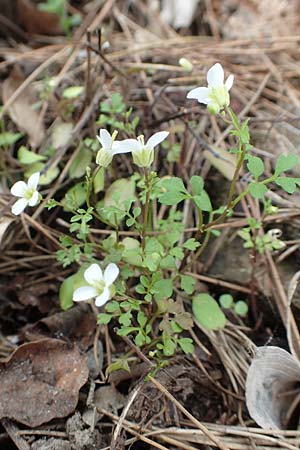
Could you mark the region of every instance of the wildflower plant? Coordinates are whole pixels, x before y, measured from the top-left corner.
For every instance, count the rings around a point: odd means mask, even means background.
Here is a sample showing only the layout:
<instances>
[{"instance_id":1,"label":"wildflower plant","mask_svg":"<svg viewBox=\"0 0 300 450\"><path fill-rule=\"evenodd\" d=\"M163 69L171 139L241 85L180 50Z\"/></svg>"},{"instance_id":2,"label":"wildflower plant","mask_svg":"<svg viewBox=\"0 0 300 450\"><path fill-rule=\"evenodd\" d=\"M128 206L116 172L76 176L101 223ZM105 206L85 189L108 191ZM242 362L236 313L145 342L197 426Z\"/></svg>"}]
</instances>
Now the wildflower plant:
<instances>
[{"instance_id":1,"label":"wildflower plant","mask_svg":"<svg viewBox=\"0 0 300 450\"><path fill-rule=\"evenodd\" d=\"M252 153L248 120L241 122L230 107L230 92L235 78L231 74L224 83L224 70L219 62L207 71L207 86L193 89L187 95L187 99L194 99L207 106L208 112L218 116L231 127L230 132L237 144L228 150L235 155L236 163L225 204L215 210L202 178L197 173L189 179L165 175L161 177L152 170L154 151L159 152L159 147L172 148L168 143L169 130L160 130L145 140L143 135L133 138L138 120L132 119L133 125L127 122L133 111L126 108L120 95L116 95L101 107L99 142L100 146L93 167L87 168L85 180L80 185L80 191L74 191L67 202L51 200L47 203L48 210L59 205L71 214L69 234L60 237L61 247L57 257L65 267L75 263L80 265L79 269L63 282L60 291L60 301L64 309L70 308L74 302L89 301L99 308L97 319L100 325L112 324L119 336L126 336L160 366L178 351L193 353L193 342L188 332L193 325L193 317L206 328L216 330L227 325L226 309L232 309L242 317L248 312L245 301L234 303L223 298L219 303L206 293L198 292L196 278L190 270L191 265L199 259L213 234L215 226L225 221L233 212L235 207L245 196L249 195L267 205L269 213L274 207L266 201L265 195L274 183L288 193L293 193L300 184L300 179L288 176L287 172L297 164L297 158L293 155L280 155L273 174L269 177L264 177L265 168L263 160ZM105 174L109 172L114 155L124 154L123 158L131 158L138 171L126 179L121 178L107 185ZM15 209L20 213L27 205L32 206L39 200L36 191L38 179L36 174L28 183L18 182L12 189L12 194L20 196L22 201ZM253 241L253 222L240 234L249 247L256 244L259 248L278 249L281 245L277 238L268 234L263 242ZM196 227L191 231L184 228L182 204L187 200L194 213ZM249 172L249 181L242 192L236 193L236 186L242 170ZM108 370L129 369L126 357L113 363ZM106 237L99 242L92 233L92 228L105 229ZM160 206L163 213L158 216L152 213ZM116 141L117 130L125 139ZM104 197L99 199L100 191L104 191ZM122 116L123 121L118 121L117 117Z\"/></svg>"}]
</instances>

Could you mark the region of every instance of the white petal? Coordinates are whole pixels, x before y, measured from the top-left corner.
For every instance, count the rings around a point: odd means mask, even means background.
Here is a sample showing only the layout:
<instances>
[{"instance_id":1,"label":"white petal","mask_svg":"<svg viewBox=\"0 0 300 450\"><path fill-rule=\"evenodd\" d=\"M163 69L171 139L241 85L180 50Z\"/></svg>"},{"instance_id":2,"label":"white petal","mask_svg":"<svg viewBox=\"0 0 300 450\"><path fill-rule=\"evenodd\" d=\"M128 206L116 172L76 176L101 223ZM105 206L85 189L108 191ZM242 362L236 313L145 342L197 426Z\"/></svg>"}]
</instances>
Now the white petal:
<instances>
[{"instance_id":1,"label":"white petal","mask_svg":"<svg viewBox=\"0 0 300 450\"><path fill-rule=\"evenodd\" d=\"M229 92L229 91L231 88L233 84L234 80L234 75L230 74L225 83L226 88L228 92Z\"/></svg>"},{"instance_id":2,"label":"white petal","mask_svg":"<svg viewBox=\"0 0 300 450\"><path fill-rule=\"evenodd\" d=\"M21 214L26 207L28 203L28 202L25 198L21 198L15 202L12 206L11 210L14 215L18 215Z\"/></svg>"},{"instance_id":3,"label":"white petal","mask_svg":"<svg viewBox=\"0 0 300 450\"><path fill-rule=\"evenodd\" d=\"M110 263L106 268L104 274L104 279L106 286L111 286L118 276L119 272L119 269L117 265L113 263Z\"/></svg>"},{"instance_id":4,"label":"white petal","mask_svg":"<svg viewBox=\"0 0 300 450\"><path fill-rule=\"evenodd\" d=\"M12 186L10 191L12 195L16 196L17 197L24 197L28 189L28 188L27 184L23 181L18 181Z\"/></svg>"},{"instance_id":5,"label":"white petal","mask_svg":"<svg viewBox=\"0 0 300 450\"><path fill-rule=\"evenodd\" d=\"M93 286L94 283L98 281L103 279L103 276L101 267L97 264L92 264L91 266L86 269L84 273L84 277L88 284Z\"/></svg>"},{"instance_id":6,"label":"white petal","mask_svg":"<svg viewBox=\"0 0 300 450\"><path fill-rule=\"evenodd\" d=\"M139 142L135 139L125 139L127 140L119 141L115 141L118 142L117 152L114 151L114 154L121 153L126 153L138 150L140 146Z\"/></svg>"},{"instance_id":7,"label":"white petal","mask_svg":"<svg viewBox=\"0 0 300 450\"><path fill-rule=\"evenodd\" d=\"M161 131L163 132L158 132L151 136L148 140L146 144L146 147L150 149L152 149L166 139L169 134L169 132L165 131Z\"/></svg>"},{"instance_id":8,"label":"white petal","mask_svg":"<svg viewBox=\"0 0 300 450\"><path fill-rule=\"evenodd\" d=\"M195 99L198 100L199 103L208 104L210 101L209 97L210 89L206 87L200 87L192 90L187 94L187 98Z\"/></svg>"},{"instance_id":9,"label":"white petal","mask_svg":"<svg viewBox=\"0 0 300 450\"><path fill-rule=\"evenodd\" d=\"M28 202L29 207L30 206L34 206L38 204L39 199L39 195L38 191L34 191L31 197Z\"/></svg>"},{"instance_id":10,"label":"white petal","mask_svg":"<svg viewBox=\"0 0 300 450\"><path fill-rule=\"evenodd\" d=\"M35 172L37 173L33 173L29 178L27 184L29 189L36 189L38 185L40 176L40 172Z\"/></svg>"},{"instance_id":11,"label":"white petal","mask_svg":"<svg viewBox=\"0 0 300 450\"><path fill-rule=\"evenodd\" d=\"M208 70L207 77L207 81L209 86L212 87L218 87L224 84L224 72L223 68L220 63L216 63Z\"/></svg>"},{"instance_id":12,"label":"white petal","mask_svg":"<svg viewBox=\"0 0 300 450\"><path fill-rule=\"evenodd\" d=\"M97 136L97 137L101 144L103 148L104 148L107 150L111 148L112 142L112 138L108 131L105 129L100 129L100 136Z\"/></svg>"},{"instance_id":13,"label":"white petal","mask_svg":"<svg viewBox=\"0 0 300 450\"><path fill-rule=\"evenodd\" d=\"M125 142L128 141L136 141L133 139L127 139L129 140L120 141L114 141L112 147L112 154L114 155L118 154L127 153L131 152L133 147L136 145L134 144L127 143ZM125 143L123 146L124 141Z\"/></svg>"},{"instance_id":14,"label":"white petal","mask_svg":"<svg viewBox=\"0 0 300 450\"><path fill-rule=\"evenodd\" d=\"M95 305L98 307L100 307L104 305L110 298L110 292L109 288L106 287L101 295L97 296L95 301Z\"/></svg>"},{"instance_id":15,"label":"white petal","mask_svg":"<svg viewBox=\"0 0 300 450\"><path fill-rule=\"evenodd\" d=\"M76 289L73 294L73 301L77 302L81 301L85 301L97 296L97 291L94 287L90 286L83 286Z\"/></svg>"}]
</instances>

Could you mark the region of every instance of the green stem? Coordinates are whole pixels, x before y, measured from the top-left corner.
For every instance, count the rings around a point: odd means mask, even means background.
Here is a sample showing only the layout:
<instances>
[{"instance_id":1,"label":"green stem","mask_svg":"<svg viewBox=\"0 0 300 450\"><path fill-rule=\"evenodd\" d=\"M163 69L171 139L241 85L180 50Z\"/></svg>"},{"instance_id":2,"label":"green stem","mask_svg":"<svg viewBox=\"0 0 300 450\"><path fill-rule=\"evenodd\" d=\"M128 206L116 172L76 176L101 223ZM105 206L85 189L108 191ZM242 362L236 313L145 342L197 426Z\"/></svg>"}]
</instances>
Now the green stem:
<instances>
[{"instance_id":1,"label":"green stem","mask_svg":"<svg viewBox=\"0 0 300 450\"><path fill-rule=\"evenodd\" d=\"M144 253L145 245L145 237L147 229L148 221L149 207L150 199L149 180L149 176L147 168L144 168L144 173L146 192L146 196L144 208L143 213L143 224L141 236L142 242L141 241L142 250Z\"/></svg>"}]
</instances>

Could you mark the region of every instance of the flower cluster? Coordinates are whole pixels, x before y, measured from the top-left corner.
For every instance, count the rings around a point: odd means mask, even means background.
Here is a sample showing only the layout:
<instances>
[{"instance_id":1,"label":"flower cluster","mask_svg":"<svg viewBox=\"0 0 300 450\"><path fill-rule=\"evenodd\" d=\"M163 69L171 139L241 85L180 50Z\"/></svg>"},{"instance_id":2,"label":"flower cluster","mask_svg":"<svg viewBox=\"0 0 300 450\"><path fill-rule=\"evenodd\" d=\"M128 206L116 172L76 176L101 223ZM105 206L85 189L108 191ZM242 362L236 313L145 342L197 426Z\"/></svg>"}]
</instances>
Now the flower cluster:
<instances>
[{"instance_id":1,"label":"flower cluster","mask_svg":"<svg viewBox=\"0 0 300 450\"><path fill-rule=\"evenodd\" d=\"M132 153L134 163L140 167L150 167L154 159L154 148L169 136L169 132L164 131L156 133L150 137L146 143L145 143L143 134L136 139L126 139L122 141L115 141L116 133L111 136L106 129L100 129L100 136L96 136L102 146L97 155L96 161L100 166L107 167L111 162L114 155L122 153Z\"/></svg>"}]
</instances>

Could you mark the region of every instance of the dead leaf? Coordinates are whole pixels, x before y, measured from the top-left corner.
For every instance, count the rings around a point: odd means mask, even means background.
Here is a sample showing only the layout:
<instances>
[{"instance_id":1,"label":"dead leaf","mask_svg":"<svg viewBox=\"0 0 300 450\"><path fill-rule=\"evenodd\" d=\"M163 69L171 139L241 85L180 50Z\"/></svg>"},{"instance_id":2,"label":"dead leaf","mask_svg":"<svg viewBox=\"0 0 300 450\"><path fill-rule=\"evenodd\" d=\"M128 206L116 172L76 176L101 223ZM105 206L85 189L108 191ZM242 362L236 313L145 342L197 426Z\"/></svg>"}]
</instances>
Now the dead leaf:
<instances>
[{"instance_id":1,"label":"dead leaf","mask_svg":"<svg viewBox=\"0 0 300 450\"><path fill-rule=\"evenodd\" d=\"M47 339L25 344L17 349L6 362L0 364L0 418L7 417L15 420L29 427L36 427L53 419L64 417L73 412L77 404L79 389L86 383L88 376L88 370L85 357L81 355L77 346L70 347L64 341L52 339Z\"/></svg>"},{"instance_id":2,"label":"dead leaf","mask_svg":"<svg viewBox=\"0 0 300 450\"><path fill-rule=\"evenodd\" d=\"M258 347L256 350L256 355L250 366L247 376L246 385L246 402L249 413L252 418L260 426L265 429L282 429L286 427L284 421L290 405L295 396L295 391L288 394L300 380L300 365L292 355L283 349L274 346L268 347Z\"/></svg>"},{"instance_id":3,"label":"dead leaf","mask_svg":"<svg viewBox=\"0 0 300 450\"><path fill-rule=\"evenodd\" d=\"M27 86L8 109L8 113L20 130L28 134L30 145L33 147L38 147L44 139L45 133L44 125L39 119L39 114L32 106L36 100L34 93L31 86ZM19 67L15 65L8 78L3 82L2 99L4 104L8 101L11 96L25 80L25 78Z\"/></svg>"},{"instance_id":4,"label":"dead leaf","mask_svg":"<svg viewBox=\"0 0 300 450\"><path fill-rule=\"evenodd\" d=\"M35 340L45 338L64 338L72 342L76 342L81 350L85 350L93 344L96 325L96 321L95 316L89 307L89 305L79 305L66 311L58 312L40 320L32 325L26 325L23 330L23 334L27 340Z\"/></svg>"},{"instance_id":5,"label":"dead leaf","mask_svg":"<svg viewBox=\"0 0 300 450\"><path fill-rule=\"evenodd\" d=\"M6 217L4 216L0 218L0 248L2 248L5 244L5 234L9 227L12 222L14 222L14 219L12 218Z\"/></svg>"},{"instance_id":6,"label":"dead leaf","mask_svg":"<svg viewBox=\"0 0 300 450\"><path fill-rule=\"evenodd\" d=\"M29 0L17 0L17 6L18 16L20 25L24 27L29 33L50 35L54 35L61 34L62 32L60 24L60 19L58 15L53 13L38 10L36 5Z\"/></svg>"},{"instance_id":7,"label":"dead leaf","mask_svg":"<svg viewBox=\"0 0 300 450\"><path fill-rule=\"evenodd\" d=\"M51 138L51 143L54 148L57 149L66 145L69 141L70 140L73 128L73 124L59 121L57 121L53 127L52 129Z\"/></svg>"},{"instance_id":8,"label":"dead leaf","mask_svg":"<svg viewBox=\"0 0 300 450\"><path fill-rule=\"evenodd\" d=\"M126 403L126 397L122 394L112 385L110 385L101 387L95 391L93 402L93 406L100 408L117 415L119 409L123 407ZM92 426L104 415L94 411L94 408L89 408L84 411L82 418L84 422L89 425Z\"/></svg>"}]
</instances>

